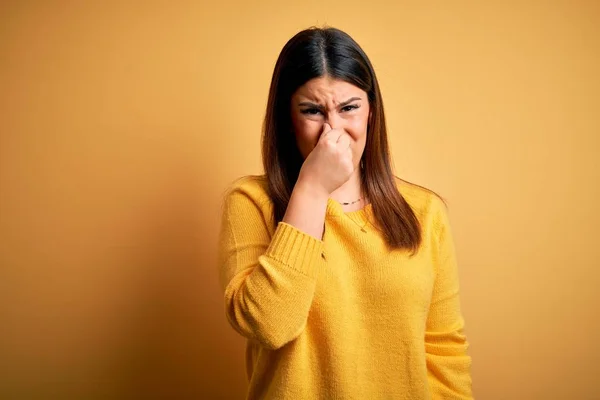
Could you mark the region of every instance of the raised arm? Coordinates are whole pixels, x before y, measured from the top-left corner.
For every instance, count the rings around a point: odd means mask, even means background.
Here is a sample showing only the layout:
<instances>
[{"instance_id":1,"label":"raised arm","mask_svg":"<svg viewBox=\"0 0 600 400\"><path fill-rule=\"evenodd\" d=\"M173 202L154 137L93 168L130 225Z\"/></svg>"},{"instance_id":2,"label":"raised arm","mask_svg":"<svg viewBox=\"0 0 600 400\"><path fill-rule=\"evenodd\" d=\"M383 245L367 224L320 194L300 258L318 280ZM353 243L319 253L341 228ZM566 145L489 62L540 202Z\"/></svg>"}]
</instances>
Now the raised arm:
<instances>
[{"instance_id":1,"label":"raised arm","mask_svg":"<svg viewBox=\"0 0 600 400\"><path fill-rule=\"evenodd\" d=\"M304 191L300 184L294 191L284 220L278 224L272 236L260 206L249 192L240 187L234 189L225 197L219 241L219 264L221 279L225 292L226 315L233 328L245 337L257 341L267 348L278 349L298 337L304 330L314 294L318 272L323 262L321 255L323 248L322 236L327 200Z\"/></svg>"}]
</instances>

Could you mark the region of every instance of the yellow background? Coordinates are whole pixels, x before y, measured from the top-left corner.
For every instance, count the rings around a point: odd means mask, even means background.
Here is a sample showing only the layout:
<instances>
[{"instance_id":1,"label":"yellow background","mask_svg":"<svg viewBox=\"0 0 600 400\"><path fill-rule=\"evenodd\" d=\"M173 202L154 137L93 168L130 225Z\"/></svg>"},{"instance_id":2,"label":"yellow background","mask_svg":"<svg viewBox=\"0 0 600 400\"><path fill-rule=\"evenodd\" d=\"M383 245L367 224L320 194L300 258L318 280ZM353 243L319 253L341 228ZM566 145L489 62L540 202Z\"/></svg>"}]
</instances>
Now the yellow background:
<instances>
[{"instance_id":1,"label":"yellow background","mask_svg":"<svg viewBox=\"0 0 600 400\"><path fill-rule=\"evenodd\" d=\"M474 392L479 399L591 399L600 396L596 380L600 356L598 310L600 299L599 191L600 99L600 1L379 2L310 0L294 2L43 2L7 1L0 6L0 397L8 399L243 398L245 391L243 341L226 323L216 271L216 250L220 200L224 189L236 176L261 173L259 135L270 78L278 52L292 35L308 26L327 24L344 29L360 43L373 62L381 84L397 174L435 190L448 199L460 264L461 296L473 361Z\"/></svg>"}]
</instances>

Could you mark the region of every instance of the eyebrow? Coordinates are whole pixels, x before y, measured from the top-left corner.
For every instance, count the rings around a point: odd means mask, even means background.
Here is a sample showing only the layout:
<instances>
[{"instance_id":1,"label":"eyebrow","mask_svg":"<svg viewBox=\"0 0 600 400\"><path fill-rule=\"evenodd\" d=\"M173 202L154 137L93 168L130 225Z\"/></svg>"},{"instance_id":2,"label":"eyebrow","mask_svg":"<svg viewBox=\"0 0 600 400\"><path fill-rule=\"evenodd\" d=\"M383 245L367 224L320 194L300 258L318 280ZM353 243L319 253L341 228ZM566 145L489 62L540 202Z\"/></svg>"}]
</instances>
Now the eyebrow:
<instances>
[{"instance_id":1,"label":"eyebrow","mask_svg":"<svg viewBox=\"0 0 600 400\"><path fill-rule=\"evenodd\" d=\"M319 109L323 109L324 107L318 104L310 102L302 102L297 105L302 106L310 106ZM356 100L363 100L359 97L353 97L339 104L338 107L343 107Z\"/></svg>"}]
</instances>

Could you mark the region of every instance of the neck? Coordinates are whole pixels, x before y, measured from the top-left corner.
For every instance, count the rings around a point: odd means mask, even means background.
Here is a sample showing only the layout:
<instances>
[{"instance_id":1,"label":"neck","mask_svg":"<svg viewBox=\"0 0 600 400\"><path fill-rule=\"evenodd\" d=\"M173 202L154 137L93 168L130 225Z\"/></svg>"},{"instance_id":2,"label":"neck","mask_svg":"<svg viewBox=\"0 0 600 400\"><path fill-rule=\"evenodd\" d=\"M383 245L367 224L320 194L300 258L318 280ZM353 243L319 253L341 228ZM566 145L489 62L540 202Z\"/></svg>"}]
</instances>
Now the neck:
<instances>
[{"instance_id":1,"label":"neck","mask_svg":"<svg viewBox=\"0 0 600 400\"><path fill-rule=\"evenodd\" d=\"M330 197L338 202L342 203L347 202L352 202L364 196L361 190L361 178L360 169L356 168L350 178L341 186L333 192L331 193Z\"/></svg>"}]
</instances>

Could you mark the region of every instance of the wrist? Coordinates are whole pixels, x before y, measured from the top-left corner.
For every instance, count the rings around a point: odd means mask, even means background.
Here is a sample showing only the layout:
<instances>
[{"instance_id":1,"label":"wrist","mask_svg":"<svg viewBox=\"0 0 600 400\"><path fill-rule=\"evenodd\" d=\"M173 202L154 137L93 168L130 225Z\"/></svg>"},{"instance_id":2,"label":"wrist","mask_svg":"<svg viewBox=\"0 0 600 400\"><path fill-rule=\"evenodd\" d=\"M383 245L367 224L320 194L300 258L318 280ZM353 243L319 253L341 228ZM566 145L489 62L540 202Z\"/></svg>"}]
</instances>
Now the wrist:
<instances>
[{"instance_id":1,"label":"wrist","mask_svg":"<svg viewBox=\"0 0 600 400\"><path fill-rule=\"evenodd\" d=\"M303 197L307 197L311 199L316 200L327 201L330 194L324 189L319 186L305 180L298 180L294 186L293 193Z\"/></svg>"}]
</instances>

